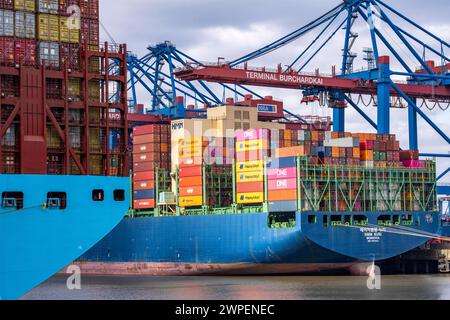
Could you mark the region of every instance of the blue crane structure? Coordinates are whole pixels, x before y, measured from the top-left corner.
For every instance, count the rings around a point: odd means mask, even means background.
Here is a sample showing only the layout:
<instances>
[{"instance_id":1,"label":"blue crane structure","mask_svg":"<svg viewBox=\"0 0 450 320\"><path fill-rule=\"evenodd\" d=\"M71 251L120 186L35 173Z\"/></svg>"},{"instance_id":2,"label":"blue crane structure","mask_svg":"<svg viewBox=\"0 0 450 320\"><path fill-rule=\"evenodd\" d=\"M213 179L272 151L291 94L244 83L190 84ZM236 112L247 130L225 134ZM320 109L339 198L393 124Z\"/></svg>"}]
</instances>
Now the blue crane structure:
<instances>
[{"instance_id":1,"label":"blue crane structure","mask_svg":"<svg viewBox=\"0 0 450 320\"><path fill-rule=\"evenodd\" d=\"M138 104L138 92L139 88L144 89L150 95L151 101L150 108L147 113L159 114L176 118L183 118L187 110L186 106L177 102L177 97L181 96L189 99L195 103L194 108L188 111L202 113L205 111L203 107L216 105L225 103L227 94L233 94L235 98L243 97L247 94L251 94L257 97L262 98L259 94L243 86L239 85L232 86L224 84L219 84L219 89L223 92L219 96L217 88L212 88L210 84L207 84L203 81L184 82L175 78L174 71L187 66L193 63L199 64L199 62L185 53L179 50L170 41L166 41L147 48L149 52L140 58L129 52L127 64L129 76L128 83L128 91L132 93L128 104L133 107Z\"/></svg>"},{"instance_id":2,"label":"blue crane structure","mask_svg":"<svg viewBox=\"0 0 450 320\"><path fill-rule=\"evenodd\" d=\"M448 146L450 142L448 134L432 121L422 109L425 105L428 109L439 108L447 112L450 104L450 60L446 54L449 50L450 44L418 24L381 0L343 0L340 4L313 21L259 49L249 53L227 64L188 66L176 75L181 80L189 81L196 80L302 90L305 97L322 95L333 110L334 131L341 132L345 131L345 108L351 106L380 134L389 134L391 130L391 108L402 107L407 110L409 133L409 150L419 150L418 139L418 116L423 119ZM317 32L314 38L286 68L282 68L280 63L277 71L269 72L265 68L252 69L247 66L249 62L280 49L304 37L313 31ZM344 36L340 74L334 70L331 77L307 73L303 71L342 29ZM355 22L360 20L370 28L370 47L364 49L368 69L361 71L353 71L354 61L357 55L352 50L359 35L352 30ZM365 95L371 96L371 100L377 108L377 122L370 118L359 105ZM422 157L450 158L450 154L428 153ZM401 44L400 50L396 50L393 42L389 41L391 35L395 36ZM391 70L390 57L402 68L398 71ZM421 67L413 69L406 61L412 58ZM404 28L393 22L393 17L402 21L408 28ZM393 78L407 78L405 83L393 80ZM450 171L450 167L437 178L441 179ZM440 64L436 66L430 58L437 59ZM379 54L382 48L389 56ZM423 51L418 53L417 46ZM347 81L354 80L353 84Z\"/></svg>"}]
</instances>

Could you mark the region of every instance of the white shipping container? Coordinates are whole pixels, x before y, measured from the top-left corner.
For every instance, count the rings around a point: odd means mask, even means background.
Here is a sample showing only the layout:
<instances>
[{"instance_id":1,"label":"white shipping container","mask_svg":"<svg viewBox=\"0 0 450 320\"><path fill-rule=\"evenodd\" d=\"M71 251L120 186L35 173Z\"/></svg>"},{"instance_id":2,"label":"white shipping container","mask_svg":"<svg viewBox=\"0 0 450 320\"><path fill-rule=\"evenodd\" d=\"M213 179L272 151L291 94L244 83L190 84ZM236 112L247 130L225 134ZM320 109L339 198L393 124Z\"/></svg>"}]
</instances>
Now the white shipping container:
<instances>
[{"instance_id":1,"label":"white shipping container","mask_svg":"<svg viewBox=\"0 0 450 320\"><path fill-rule=\"evenodd\" d=\"M14 35L14 12L9 10L0 10L0 36L4 36L13 37Z\"/></svg>"},{"instance_id":2,"label":"white shipping container","mask_svg":"<svg viewBox=\"0 0 450 320\"><path fill-rule=\"evenodd\" d=\"M361 165L366 168L374 168L375 164L374 166L374 161L361 161Z\"/></svg>"},{"instance_id":3,"label":"white shipping container","mask_svg":"<svg viewBox=\"0 0 450 320\"><path fill-rule=\"evenodd\" d=\"M305 141L305 131L303 130L299 130L298 133L298 141Z\"/></svg>"},{"instance_id":4,"label":"white shipping container","mask_svg":"<svg viewBox=\"0 0 450 320\"><path fill-rule=\"evenodd\" d=\"M59 1L57 0L38 0L38 12L41 13L58 14L59 12Z\"/></svg>"},{"instance_id":5,"label":"white shipping container","mask_svg":"<svg viewBox=\"0 0 450 320\"><path fill-rule=\"evenodd\" d=\"M34 14L30 13L20 12L16 12L15 15L15 36L19 38L25 38L32 39L36 38L36 19Z\"/></svg>"},{"instance_id":6,"label":"white shipping container","mask_svg":"<svg viewBox=\"0 0 450 320\"><path fill-rule=\"evenodd\" d=\"M42 65L45 59L45 65L56 67L59 67L60 63L60 50L59 45L58 43L50 42L40 42L39 45L39 61Z\"/></svg>"},{"instance_id":7,"label":"white shipping container","mask_svg":"<svg viewBox=\"0 0 450 320\"><path fill-rule=\"evenodd\" d=\"M331 147L350 148L359 147L360 145L359 138L355 137L350 137L346 138L340 138L327 140L324 142L324 146L327 147Z\"/></svg>"}]
</instances>

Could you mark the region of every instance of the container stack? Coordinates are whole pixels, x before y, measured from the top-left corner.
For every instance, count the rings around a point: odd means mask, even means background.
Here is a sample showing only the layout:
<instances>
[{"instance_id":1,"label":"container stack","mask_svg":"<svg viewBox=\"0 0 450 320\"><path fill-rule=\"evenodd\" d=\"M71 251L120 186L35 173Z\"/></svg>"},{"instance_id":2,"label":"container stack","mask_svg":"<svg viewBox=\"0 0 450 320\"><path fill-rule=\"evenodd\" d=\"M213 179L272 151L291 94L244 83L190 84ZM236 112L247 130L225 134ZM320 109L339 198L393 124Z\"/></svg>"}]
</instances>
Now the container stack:
<instances>
[{"instance_id":1,"label":"container stack","mask_svg":"<svg viewBox=\"0 0 450 320\"><path fill-rule=\"evenodd\" d=\"M264 164L265 158L270 154L270 131L266 129L258 129L254 130L240 131L236 132L236 178L237 204L259 204L265 202L264 191Z\"/></svg>"},{"instance_id":2,"label":"container stack","mask_svg":"<svg viewBox=\"0 0 450 320\"><path fill-rule=\"evenodd\" d=\"M204 153L204 160L205 164L212 165L231 165L234 159L235 147L235 143L234 138L210 137L203 137L203 144L206 145Z\"/></svg>"},{"instance_id":3,"label":"container stack","mask_svg":"<svg viewBox=\"0 0 450 320\"><path fill-rule=\"evenodd\" d=\"M297 165L295 157L290 157L288 158L275 158L268 164L267 168L268 190L268 194L269 208L270 212L289 212L297 210L297 201L298 197L297 192Z\"/></svg>"},{"instance_id":4,"label":"container stack","mask_svg":"<svg viewBox=\"0 0 450 320\"><path fill-rule=\"evenodd\" d=\"M184 163L179 165L178 174L178 186L179 206L184 208L191 207L199 207L203 206L203 164L188 164Z\"/></svg>"},{"instance_id":5,"label":"container stack","mask_svg":"<svg viewBox=\"0 0 450 320\"><path fill-rule=\"evenodd\" d=\"M166 180L163 174L167 175L170 170L170 142L169 125L161 124L153 124L150 125L133 128L133 185L134 207L137 210L151 209L156 207L156 191L161 189L163 185L156 186L156 175L159 174L158 178L160 184Z\"/></svg>"}]
</instances>

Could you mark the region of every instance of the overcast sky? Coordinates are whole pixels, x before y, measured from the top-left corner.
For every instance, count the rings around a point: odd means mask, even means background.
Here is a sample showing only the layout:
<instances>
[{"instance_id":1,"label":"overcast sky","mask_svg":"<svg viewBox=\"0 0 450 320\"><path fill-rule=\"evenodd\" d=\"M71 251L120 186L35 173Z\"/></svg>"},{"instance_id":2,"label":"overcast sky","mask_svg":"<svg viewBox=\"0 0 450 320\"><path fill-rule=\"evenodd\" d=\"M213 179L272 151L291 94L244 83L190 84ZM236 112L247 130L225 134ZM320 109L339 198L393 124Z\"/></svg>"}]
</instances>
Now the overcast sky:
<instances>
[{"instance_id":1,"label":"overcast sky","mask_svg":"<svg viewBox=\"0 0 450 320\"><path fill-rule=\"evenodd\" d=\"M275 1L257 0L130 0L122 2L107 0L100 0L101 10L101 21L116 42L127 43L129 49L140 56L146 53L146 46L169 40L182 51L201 61L216 61L218 57L224 57L228 60L236 59L277 39L295 30L339 4L340 0L279 0ZM383 0L446 41L450 43L450 1L446 0ZM343 42L343 34L341 30L305 70L313 72L316 67L328 74L333 65L340 66ZM316 34L309 34L301 40L292 44L287 47L251 62L255 66L275 67L278 63L289 64L314 38ZM257 92L263 95L269 94L284 100L287 108L299 114L331 115L330 109L300 105L301 93L291 90L273 90L266 88L255 88ZM450 153L450 147L444 140L436 135L424 121L420 119L420 149L424 152ZM407 123L407 110L393 110L392 115L392 131L399 135L403 149L408 148ZM366 65L362 58L362 48L368 46L370 41L367 25L360 22L355 24L354 29L360 35L353 50L359 55L355 62L355 68L359 69ZM356 112L349 108L347 112L346 131L374 131ZM419 63L400 44L400 40L381 23L378 27L386 32L386 38L402 55L409 65L416 67ZM446 134L450 136L450 108L446 111L425 111L432 118ZM438 49L437 43L405 24L400 23L402 27ZM376 121L376 109L372 107L364 107L365 111ZM450 166L450 160L439 160L439 167L441 171ZM333 31L345 17L341 16L330 30ZM386 54L388 50L382 46L380 54ZM394 60L393 69L400 69L398 64ZM422 47L415 46L416 50L422 54ZM104 40L108 40L108 36L102 31ZM444 182L450 182L449 174ZM445 55L450 55L450 48ZM392 18L396 23L401 21ZM141 95L143 100L149 99Z\"/></svg>"}]
</instances>

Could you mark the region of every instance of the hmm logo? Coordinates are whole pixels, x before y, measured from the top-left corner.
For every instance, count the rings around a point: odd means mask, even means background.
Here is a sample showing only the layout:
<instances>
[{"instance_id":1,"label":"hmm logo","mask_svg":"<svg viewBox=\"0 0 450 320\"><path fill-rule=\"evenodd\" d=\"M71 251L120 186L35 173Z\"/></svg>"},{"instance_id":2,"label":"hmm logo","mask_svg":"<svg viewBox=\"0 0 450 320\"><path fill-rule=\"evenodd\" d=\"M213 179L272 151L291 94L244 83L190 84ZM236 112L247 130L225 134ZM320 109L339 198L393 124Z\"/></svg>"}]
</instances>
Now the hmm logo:
<instances>
[{"instance_id":1,"label":"hmm logo","mask_svg":"<svg viewBox=\"0 0 450 320\"><path fill-rule=\"evenodd\" d=\"M72 266L69 266L66 273L71 274L67 280L66 285L68 290L81 290L81 268L75 265L70 265Z\"/></svg>"},{"instance_id":2,"label":"hmm logo","mask_svg":"<svg viewBox=\"0 0 450 320\"><path fill-rule=\"evenodd\" d=\"M381 271L379 267L374 264L373 264L368 267L366 271L369 277L368 276L367 283L367 288L370 290L381 290Z\"/></svg>"}]
</instances>

